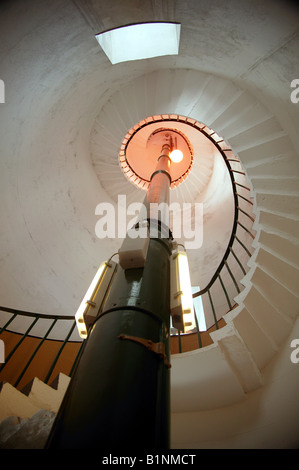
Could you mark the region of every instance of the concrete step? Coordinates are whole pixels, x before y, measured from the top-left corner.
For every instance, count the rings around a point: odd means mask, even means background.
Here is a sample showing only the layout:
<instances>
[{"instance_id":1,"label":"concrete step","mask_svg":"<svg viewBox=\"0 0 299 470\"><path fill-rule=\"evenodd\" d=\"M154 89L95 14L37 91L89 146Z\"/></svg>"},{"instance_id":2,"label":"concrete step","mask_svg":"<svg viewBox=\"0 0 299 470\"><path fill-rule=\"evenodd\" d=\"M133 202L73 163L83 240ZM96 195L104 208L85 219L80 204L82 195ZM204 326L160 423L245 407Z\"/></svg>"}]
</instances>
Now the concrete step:
<instances>
[{"instance_id":1,"label":"concrete step","mask_svg":"<svg viewBox=\"0 0 299 470\"><path fill-rule=\"evenodd\" d=\"M255 144L250 148L238 152L239 157L245 167L248 168L255 166L260 163L264 163L272 161L275 157L279 157L283 155L288 155L293 152L293 148L290 141L289 136L281 135L277 136L270 141L260 144Z\"/></svg>"},{"instance_id":2,"label":"concrete step","mask_svg":"<svg viewBox=\"0 0 299 470\"><path fill-rule=\"evenodd\" d=\"M58 393L64 394L66 391L71 379L70 378L70 377L60 372L51 384L51 387L56 390L60 392Z\"/></svg>"},{"instance_id":3,"label":"concrete step","mask_svg":"<svg viewBox=\"0 0 299 470\"><path fill-rule=\"evenodd\" d=\"M264 121L255 125L233 137L230 138L230 144L234 149L235 152L238 152L242 150L245 150L251 147L253 142L260 145L277 137L277 135L285 135L281 128L279 124L275 118L271 116Z\"/></svg>"},{"instance_id":4,"label":"concrete step","mask_svg":"<svg viewBox=\"0 0 299 470\"><path fill-rule=\"evenodd\" d=\"M247 168L247 173L250 178L257 177L269 177L274 176L291 177L294 175L298 175L299 171L299 166L297 157L292 151L290 155L282 155L277 158L273 158L265 162L259 162L255 165Z\"/></svg>"},{"instance_id":5,"label":"concrete step","mask_svg":"<svg viewBox=\"0 0 299 470\"><path fill-rule=\"evenodd\" d=\"M265 230L261 230L255 239L254 244L257 244L267 251L273 254L280 259L283 260L295 268L299 270L299 240L295 241L289 239L277 234L269 233Z\"/></svg>"},{"instance_id":6,"label":"concrete step","mask_svg":"<svg viewBox=\"0 0 299 470\"><path fill-rule=\"evenodd\" d=\"M221 116L227 115L228 111L233 104L244 92L231 82L227 82L225 86L222 90L222 92L217 98L217 105L212 107L209 112L207 116L207 125L216 130L217 126L213 127L214 123L217 122L219 123L221 120Z\"/></svg>"},{"instance_id":7,"label":"concrete step","mask_svg":"<svg viewBox=\"0 0 299 470\"><path fill-rule=\"evenodd\" d=\"M171 373L171 413L182 413L213 409L244 401L246 397L243 387L235 372L217 343L204 348L184 353L173 355L171 359L172 366Z\"/></svg>"},{"instance_id":8,"label":"concrete step","mask_svg":"<svg viewBox=\"0 0 299 470\"><path fill-rule=\"evenodd\" d=\"M289 334L292 328L292 321L287 317L283 315L258 291L253 284L244 301L244 305L245 307L265 334L273 343L274 348L277 348L286 338Z\"/></svg>"},{"instance_id":9,"label":"concrete step","mask_svg":"<svg viewBox=\"0 0 299 470\"><path fill-rule=\"evenodd\" d=\"M229 139L229 144L232 138L271 117L271 113L267 110L259 103L258 104L249 93L244 92L235 96L238 96L225 111L223 114L213 121L210 126L221 135L225 136L225 139Z\"/></svg>"},{"instance_id":10,"label":"concrete step","mask_svg":"<svg viewBox=\"0 0 299 470\"><path fill-rule=\"evenodd\" d=\"M205 87L196 104L192 109L192 116L197 115L201 116L199 120L209 126L216 121L220 114L227 114L229 107L229 105L235 98L236 93L241 93L235 85L230 82L214 76L210 78Z\"/></svg>"},{"instance_id":11,"label":"concrete step","mask_svg":"<svg viewBox=\"0 0 299 470\"><path fill-rule=\"evenodd\" d=\"M259 210L256 216L254 227L259 227L269 233L275 234L284 238L287 238L294 243L298 242L299 226L299 220L295 220L290 217L288 217L272 213Z\"/></svg>"},{"instance_id":12,"label":"concrete step","mask_svg":"<svg viewBox=\"0 0 299 470\"><path fill-rule=\"evenodd\" d=\"M32 384L31 390L28 397L34 405L41 409L52 411L56 413L59 408L68 385L67 380L62 380L61 387L56 390L39 379L35 378Z\"/></svg>"},{"instance_id":13,"label":"concrete step","mask_svg":"<svg viewBox=\"0 0 299 470\"><path fill-rule=\"evenodd\" d=\"M0 448L9 449L40 449L44 447L48 435L67 388L69 384L70 378L61 372L54 381L51 386L47 385L36 377L24 390L27 394L21 392L7 382L3 384L0 394Z\"/></svg>"},{"instance_id":14,"label":"concrete step","mask_svg":"<svg viewBox=\"0 0 299 470\"><path fill-rule=\"evenodd\" d=\"M290 216L297 220L299 219L299 196L295 195L289 195L283 196L283 198L281 194L269 194L260 192L256 194L256 204L259 209L264 211L269 212L286 217Z\"/></svg>"},{"instance_id":15,"label":"concrete step","mask_svg":"<svg viewBox=\"0 0 299 470\"><path fill-rule=\"evenodd\" d=\"M226 322L233 324L233 327L239 334L251 355L257 367L261 370L265 367L277 351L277 348L274 343L262 329L255 319L245 307L241 305L240 311L236 312L233 311L224 316Z\"/></svg>"},{"instance_id":16,"label":"concrete step","mask_svg":"<svg viewBox=\"0 0 299 470\"><path fill-rule=\"evenodd\" d=\"M57 389L55 389L36 378L30 383L30 387L26 391L27 394L23 393L8 383L3 384L0 394L0 422L8 417L15 416L21 418L29 418L40 409L51 411L56 413L58 410L70 380L70 378L61 372L56 380L57 385Z\"/></svg>"},{"instance_id":17,"label":"concrete step","mask_svg":"<svg viewBox=\"0 0 299 470\"><path fill-rule=\"evenodd\" d=\"M262 385L262 378L259 370L255 362L251 353L243 340L235 328L232 322L228 322L228 325L211 333L210 335L215 343L219 345L221 351L241 384L243 389L246 393L254 390L258 388Z\"/></svg>"},{"instance_id":18,"label":"concrete step","mask_svg":"<svg viewBox=\"0 0 299 470\"><path fill-rule=\"evenodd\" d=\"M297 177L252 177L251 182L256 193L273 194L279 194L284 197L286 195L299 195L299 178Z\"/></svg>"},{"instance_id":19,"label":"concrete step","mask_svg":"<svg viewBox=\"0 0 299 470\"><path fill-rule=\"evenodd\" d=\"M14 416L12 416L5 418L0 424L0 449L5 448L5 445L10 438L18 431L29 418L22 418Z\"/></svg>"},{"instance_id":20,"label":"concrete step","mask_svg":"<svg viewBox=\"0 0 299 470\"><path fill-rule=\"evenodd\" d=\"M35 414L40 409L38 405L32 402L32 400L21 392L8 383L4 383L0 393L0 422L7 418L11 416L16 416L22 418L29 418Z\"/></svg>"},{"instance_id":21,"label":"concrete step","mask_svg":"<svg viewBox=\"0 0 299 470\"><path fill-rule=\"evenodd\" d=\"M56 414L53 412L45 410L39 410L30 418L25 418L21 419L16 417L10 417L4 420L0 425L0 449L44 449L47 439L55 418Z\"/></svg>"},{"instance_id":22,"label":"concrete step","mask_svg":"<svg viewBox=\"0 0 299 470\"><path fill-rule=\"evenodd\" d=\"M298 269L293 266L289 264L284 260L279 258L272 253L270 253L261 247L257 251L255 258L256 264L264 271L276 280L290 292L297 297L299 296L299 273Z\"/></svg>"},{"instance_id":23,"label":"concrete step","mask_svg":"<svg viewBox=\"0 0 299 470\"><path fill-rule=\"evenodd\" d=\"M299 306L298 297L292 293L278 281L258 266L252 272L250 281L256 288L279 313L292 321L299 315Z\"/></svg>"}]
</instances>

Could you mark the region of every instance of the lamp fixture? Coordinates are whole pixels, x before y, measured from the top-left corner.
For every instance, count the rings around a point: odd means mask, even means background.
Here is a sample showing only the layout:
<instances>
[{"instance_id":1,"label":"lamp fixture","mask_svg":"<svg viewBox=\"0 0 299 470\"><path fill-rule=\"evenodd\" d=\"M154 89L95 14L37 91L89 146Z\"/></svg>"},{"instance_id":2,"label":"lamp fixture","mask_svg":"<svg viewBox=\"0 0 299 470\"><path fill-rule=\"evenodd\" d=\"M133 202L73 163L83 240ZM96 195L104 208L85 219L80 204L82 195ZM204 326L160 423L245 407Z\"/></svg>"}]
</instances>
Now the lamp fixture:
<instances>
[{"instance_id":1,"label":"lamp fixture","mask_svg":"<svg viewBox=\"0 0 299 470\"><path fill-rule=\"evenodd\" d=\"M183 155L182 151L178 149L174 149L171 153L170 151L170 155L169 155L172 162L177 163L178 163L183 160Z\"/></svg>"},{"instance_id":2,"label":"lamp fixture","mask_svg":"<svg viewBox=\"0 0 299 470\"><path fill-rule=\"evenodd\" d=\"M113 275L114 275L117 265L118 264L110 260L107 262L103 262L100 266L93 279L86 293L83 298L75 316L77 327L80 337L84 339L87 338L88 329L97 316Z\"/></svg>"},{"instance_id":3,"label":"lamp fixture","mask_svg":"<svg viewBox=\"0 0 299 470\"><path fill-rule=\"evenodd\" d=\"M170 305L173 327L185 333L194 329L195 325L194 310L189 268L187 255L185 251L175 250L170 259L170 281L171 285L170 290Z\"/></svg>"}]
</instances>

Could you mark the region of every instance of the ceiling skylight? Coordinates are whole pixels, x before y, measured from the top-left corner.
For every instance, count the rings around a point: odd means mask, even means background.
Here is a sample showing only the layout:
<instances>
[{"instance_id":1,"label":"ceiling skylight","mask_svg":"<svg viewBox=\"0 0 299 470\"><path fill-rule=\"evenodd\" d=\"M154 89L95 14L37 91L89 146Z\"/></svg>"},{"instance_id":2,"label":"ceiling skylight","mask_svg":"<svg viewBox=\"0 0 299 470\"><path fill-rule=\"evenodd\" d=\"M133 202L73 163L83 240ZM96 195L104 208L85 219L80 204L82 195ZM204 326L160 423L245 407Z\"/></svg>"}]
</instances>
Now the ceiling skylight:
<instances>
[{"instance_id":1,"label":"ceiling skylight","mask_svg":"<svg viewBox=\"0 0 299 470\"><path fill-rule=\"evenodd\" d=\"M121 27L99 34L95 36L98 42L112 64L128 61L144 59L167 55L177 55L179 50L180 33L181 25L176 23L151 22L132 25Z\"/></svg>"}]
</instances>

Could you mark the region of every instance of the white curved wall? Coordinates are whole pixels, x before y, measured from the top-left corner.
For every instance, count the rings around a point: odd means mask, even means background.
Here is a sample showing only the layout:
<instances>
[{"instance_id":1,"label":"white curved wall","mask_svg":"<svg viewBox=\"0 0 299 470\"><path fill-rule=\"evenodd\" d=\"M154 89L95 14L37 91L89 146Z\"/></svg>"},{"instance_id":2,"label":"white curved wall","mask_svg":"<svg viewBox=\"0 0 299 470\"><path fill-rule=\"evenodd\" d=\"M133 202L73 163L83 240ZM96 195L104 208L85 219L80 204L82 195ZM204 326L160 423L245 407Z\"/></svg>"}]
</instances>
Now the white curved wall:
<instances>
[{"instance_id":1,"label":"white curved wall","mask_svg":"<svg viewBox=\"0 0 299 470\"><path fill-rule=\"evenodd\" d=\"M1 235L1 303L10 307L56 314L72 314L102 256L102 250L110 253L115 251L115 244L96 240L94 235L95 217L94 208L103 197L90 163L89 140L94 121L101 107L113 93L138 76L160 68L195 68L226 76L251 86L258 68L264 80L262 86L257 79L255 90L271 108L274 99L284 98L287 92L266 67L262 58L271 52L271 63L286 76L292 77L292 66L286 69L278 64L280 49L288 37L291 44L295 41L296 16L289 10L280 6L269 9L269 2L256 2L255 7L242 9L238 2L230 2L223 17L220 4L211 9L202 2L178 2L165 10L146 5L141 13L133 2L116 3L112 6L100 1L97 8L90 5L84 10L84 3L55 0L50 2L33 1L27 9L21 2L7 3L2 7L1 77L6 85L6 103L1 105L1 216L3 221ZM140 15L160 20L164 15L170 20L176 18L183 23L180 55L117 65L112 67L94 39L92 28L117 26L119 21L128 22L140 19ZM209 80L209 75L203 76L199 83L192 73L188 75L178 74L173 86L189 90L189 99L177 97L175 105L185 114L199 115L203 123L213 110L214 118L222 111L221 104L215 105L222 93L235 93L235 86L232 90L220 79ZM155 93L156 102L169 104L169 91L166 87L155 90L155 82L148 83L148 97ZM283 109L291 112L278 113L278 118L285 126L289 124L287 115L294 115L294 108L288 99ZM199 85L205 92L207 101L198 105L193 103L192 98ZM264 82L272 84L272 94L264 89ZM210 34L215 29L221 36ZM243 17L245 13L248 18L244 24ZM289 53L293 60L293 47ZM206 28L205 17L209 20Z\"/></svg>"},{"instance_id":2,"label":"white curved wall","mask_svg":"<svg viewBox=\"0 0 299 470\"><path fill-rule=\"evenodd\" d=\"M0 285L1 304L10 307L56 314L73 314L103 254L114 253L118 247L115 243L96 240L94 236L95 217L94 208L106 196L99 185L91 163L89 148L90 134L99 111L112 95L136 78L160 69L195 69L202 75L199 82L192 73L176 78L183 81L191 100L200 85L205 101L190 104L190 100L178 101L181 114L192 115L230 137L240 151L251 177L266 173L270 166L260 164L257 170L253 167L259 156L254 148L242 150L242 143L252 142L250 134L239 135L258 114L257 126L271 117L280 124L282 138L272 144L271 151L277 149L276 161L284 152L297 159L283 131L289 135L295 147L299 145L298 106L290 102L290 84L298 70L298 15L291 4L287 8L285 2L253 1L246 4L234 0L227 3L223 10L223 2L215 2L212 9L208 2L185 0L170 2L164 9L159 2L149 2L141 9L132 1L98 2L97 7L91 2L57 0L41 2L34 0L28 5L20 1L1 4L0 78L5 82L6 103L0 105L1 121L0 134L1 156L0 189L1 234ZM294 410L298 381L297 366L289 362L289 347L286 342L285 347L263 372L265 386L244 396L230 369L216 357L214 364L226 384L220 402L222 408L192 413L186 407L173 416L173 446L186 447L264 447L291 447L297 445L298 429ZM182 22L182 36L179 56L122 64L112 67L98 46L93 36L96 32L125 23L152 20L174 20ZM190 402L202 406L201 398L210 399L209 407L214 407L217 393L210 395L208 386L199 396L195 389L190 389ZM210 367L201 371L205 383L215 384ZM258 207L269 208L267 194L258 194ZM279 197L282 218L289 199ZM185 371L187 380L194 380L197 362L192 371ZM155 92L166 103L167 87ZM148 87L150 97L155 91L155 83L151 82ZM228 118L224 111L229 102L232 115ZM256 99L251 107L250 95L242 90L249 90ZM298 321L291 337L299 335ZM176 398L178 410L181 402L179 392ZM289 172L296 167L291 160ZM239 403L231 405L231 397Z\"/></svg>"},{"instance_id":3,"label":"white curved wall","mask_svg":"<svg viewBox=\"0 0 299 470\"><path fill-rule=\"evenodd\" d=\"M237 402L231 406L220 406L212 410L201 411L189 413L176 413L172 415L172 448L217 449L283 449L287 448L294 449L299 447L298 397L299 377L299 364L292 363L290 356L293 350L290 346L291 340L299 337L299 319L297 319L292 332L277 355L263 371L263 387L246 394L244 400ZM204 391L203 401L208 394L215 391L214 386ZM191 398L196 400L196 396Z\"/></svg>"}]
</instances>

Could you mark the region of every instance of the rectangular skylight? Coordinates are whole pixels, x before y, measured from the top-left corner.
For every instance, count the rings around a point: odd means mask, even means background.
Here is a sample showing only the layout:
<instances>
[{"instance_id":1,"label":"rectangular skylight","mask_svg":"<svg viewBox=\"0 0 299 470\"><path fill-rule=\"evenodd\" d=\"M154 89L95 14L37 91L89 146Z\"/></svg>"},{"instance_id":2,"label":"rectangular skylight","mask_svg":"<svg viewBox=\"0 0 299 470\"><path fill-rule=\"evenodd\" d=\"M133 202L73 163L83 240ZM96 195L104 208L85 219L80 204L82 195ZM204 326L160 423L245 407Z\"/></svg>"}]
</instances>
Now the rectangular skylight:
<instances>
[{"instance_id":1,"label":"rectangular skylight","mask_svg":"<svg viewBox=\"0 0 299 470\"><path fill-rule=\"evenodd\" d=\"M116 64L121 62L137 60L150 58L167 55L177 55L179 51L180 31L181 25L177 23L150 22L121 27L99 34L95 36L98 42L112 64Z\"/></svg>"}]
</instances>

